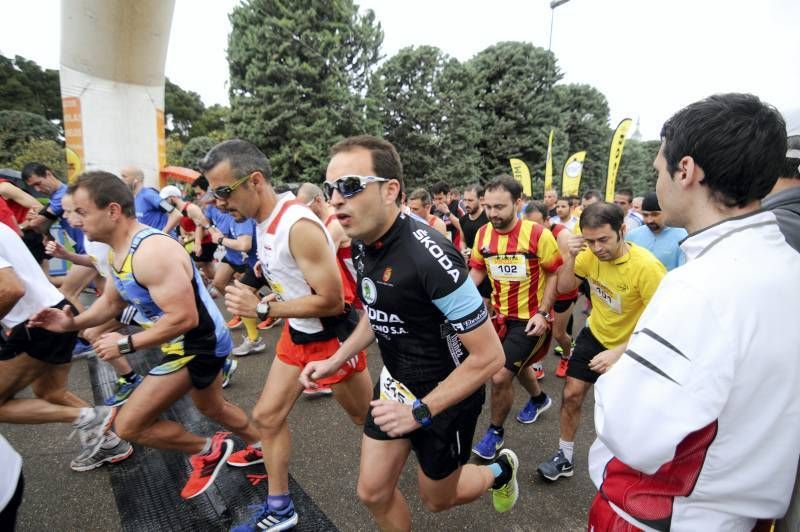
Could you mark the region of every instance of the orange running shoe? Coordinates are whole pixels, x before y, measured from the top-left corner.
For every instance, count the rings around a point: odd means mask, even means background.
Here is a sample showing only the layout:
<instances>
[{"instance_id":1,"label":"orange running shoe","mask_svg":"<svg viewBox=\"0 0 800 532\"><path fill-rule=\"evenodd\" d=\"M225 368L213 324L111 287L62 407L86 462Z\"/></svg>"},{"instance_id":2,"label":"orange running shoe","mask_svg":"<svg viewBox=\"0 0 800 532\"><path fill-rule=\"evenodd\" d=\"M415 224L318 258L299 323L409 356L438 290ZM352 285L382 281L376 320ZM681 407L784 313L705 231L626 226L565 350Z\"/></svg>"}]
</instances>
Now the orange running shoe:
<instances>
[{"instance_id":1,"label":"orange running shoe","mask_svg":"<svg viewBox=\"0 0 800 532\"><path fill-rule=\"evenodd\" d=\"M191 499L203 493L211 486L222 467L232 452L233 446L232 440L228 439L230 432L218 432L212 437L210 450L204 454L198 454L190 456L190 462L192 469L190 476L181 492L181 496L185 499Z\"/></svg>"},{"instance_id":2,"label":"orange running shoe","mask_svg":"<svg viewBox=\"0 0 800 532\"><path fill-rule=\"evenodd\" d=\"M233 316L230 321L227 322L227 327L230 329L235 329L241 326L242 322L241 317L237 315L238 316Z\"/></svg>"},{"instance_id":3,"label":"orange running shoe","mask_svg":"<svg viewBox=\"0 0 800 532\"><path fill-rule=\"evenodd\" d=\"M256 448L249 445L241 450L231 454L227 461L227 465L235 467L244 467L263 463L263 452L261 448Z\"/></svg>"},{"instance_id":4,"label":"orange running shoe","mask_svg":"<svg viewBox=\"0 0 800 532\"><path fill-rule=\"evenodd\" d=\"M561 358L559 362L558 366L555 372L556 377L564 378L566 377L569 359Z\"/></svg>"},{"instance_id":5,"label":"orange running shoe","mask_svg":"<svg viewBox=\"0 0 800 532\"><path fill-rule=\"evenodd\" d=\"M532 367L535 373L536 379L539 380L543 379L545 376L545 372L542 364L540 363L536 363L532 365Z\"/></svg>"},{"instance_id":6,"label":"orange running shoe","mask_svg":"<svg viewBox=\"0 0 800 532\"><path fill-rule=\"evenodd\" d=\"M278 318L268 317L263 321L258 324L257 327L260 330L266 330L271 328L280 322L283 318Z\"/></svg>"}]
</instances>

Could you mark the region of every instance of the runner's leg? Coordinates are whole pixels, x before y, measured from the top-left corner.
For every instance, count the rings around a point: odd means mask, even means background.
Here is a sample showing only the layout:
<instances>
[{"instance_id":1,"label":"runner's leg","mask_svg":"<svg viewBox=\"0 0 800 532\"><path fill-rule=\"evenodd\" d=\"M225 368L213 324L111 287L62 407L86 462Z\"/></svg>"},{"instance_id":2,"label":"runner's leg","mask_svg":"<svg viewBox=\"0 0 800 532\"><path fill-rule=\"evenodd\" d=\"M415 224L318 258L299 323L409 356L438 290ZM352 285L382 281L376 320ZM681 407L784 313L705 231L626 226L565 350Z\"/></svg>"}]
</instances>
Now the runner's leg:
<instances>
[{"instance_id":1,"label":"runner's leg","mask_svg":"<svg viewBox=\"0 0 800 532\"><path fill-rule=\"evenodd\" d=\"M373 384L369 373L366 368L365 371L355 372L346 380L336 384L331 385L335 398L347 413L356 425L363 425L365 422L373 392Z\"/></svg>"},{"instance_id":2,"label":"runner's leg","mask_svg":"<svg viewBox=\"0 0 800 532\"><path fill-rule=\"evenodd\" d=\"M225 399L222 392L222 373L221 371L212 384L203 389L193 388L190 393L194 404L203 415L216 421L240 437L248 444L252 444L260 440L259 433L241 408Z\"/></svg>"},{"instance_id":3,"label":"runner's leg","mask_svg":"<svg viewBox=\"0 0 800 532\"><path fill-rule=\"evenodd\" d=\"M481 497L487 490L493 486L495 478L488 466L481 466L473 464L466 464L443 479L439 480L434 480L426 476L422 470L418 468L418 480L420 493L423 503L428 510L434 512L444 511L455 506L469 503Z\"/></svg>"},{"instance_id":4,"label":"runner's leg","mask_svg":"<svg viewBox=\"0 0 800 532\"><path fill-rule=\"evenodd\" d=\"M53 404L43 399L15 399L14 395L29 385L46 372L51 365L33 358L23 353L10 360L0 361L0 422L23 424L36 424L56 422L70 423L76 420L80 414L80 407Z\"/></svg>"},{"instance_id":5,"label":"runner's leg","mask_svg":"<svg viewBox=\"0 0 800 532\"><path fill-rule=\"evenodd\" d=\"M382 531L408 531L411 527L410 511L407 502L397 486L401 474L411 450L411 444L409 439L377 440L363 435L357 492L360 499L367 507Z\"/></svg>"}]
</instances>

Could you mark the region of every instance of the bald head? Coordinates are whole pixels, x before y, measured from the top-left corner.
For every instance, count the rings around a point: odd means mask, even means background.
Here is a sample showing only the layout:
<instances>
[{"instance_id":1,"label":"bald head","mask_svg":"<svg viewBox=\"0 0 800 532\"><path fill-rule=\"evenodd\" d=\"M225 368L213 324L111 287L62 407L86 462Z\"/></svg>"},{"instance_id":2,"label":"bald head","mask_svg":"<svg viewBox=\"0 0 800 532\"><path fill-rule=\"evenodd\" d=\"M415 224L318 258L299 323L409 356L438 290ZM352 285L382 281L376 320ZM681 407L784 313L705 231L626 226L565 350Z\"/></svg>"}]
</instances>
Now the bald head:
<instances>
[{"instance_id":1,"label":"bald head","mask_svg":"<svg viewBox=\"0 0 800 532\"><path fill-rule=\"evenodd\" d=\"M318 197L323 198L323 192L320 187L312 183L303 183L299 188L296 194L297 199L304 203L309 203L314 200Z\"/></svg>"},{"instance_id":2,"label":"bald head","mask_svg":"<svg viewBox=\"0 0 800 532\"><path fill-rule=\"evenodd\" d=\"M121 169L120 176L134 193L140 188L144 180L144 172L139 168L131 166Z\"/></svg>"}]
</instances>

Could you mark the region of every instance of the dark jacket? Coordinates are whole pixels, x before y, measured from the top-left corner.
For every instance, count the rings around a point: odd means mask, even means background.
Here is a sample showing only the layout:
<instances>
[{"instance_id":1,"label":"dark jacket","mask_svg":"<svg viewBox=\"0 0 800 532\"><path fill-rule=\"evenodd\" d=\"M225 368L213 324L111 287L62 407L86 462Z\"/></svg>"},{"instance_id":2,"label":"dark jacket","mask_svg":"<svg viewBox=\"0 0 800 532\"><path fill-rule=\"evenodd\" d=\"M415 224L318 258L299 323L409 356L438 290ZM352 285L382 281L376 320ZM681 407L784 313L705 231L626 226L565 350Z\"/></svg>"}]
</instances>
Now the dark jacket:
<instances>
[{"instance_id":1,"label":"dark jacket","mask_svg":"<svg viewBox=\"0 0 800 532\"><path fill-rule=\"evenodd\" d=\"M781 231L789 244L800 253L800 186L795 186L767 196L762 200L761 205L763 210L772 210L775 214L779 224Z\"/></svg>"}]
</instances>

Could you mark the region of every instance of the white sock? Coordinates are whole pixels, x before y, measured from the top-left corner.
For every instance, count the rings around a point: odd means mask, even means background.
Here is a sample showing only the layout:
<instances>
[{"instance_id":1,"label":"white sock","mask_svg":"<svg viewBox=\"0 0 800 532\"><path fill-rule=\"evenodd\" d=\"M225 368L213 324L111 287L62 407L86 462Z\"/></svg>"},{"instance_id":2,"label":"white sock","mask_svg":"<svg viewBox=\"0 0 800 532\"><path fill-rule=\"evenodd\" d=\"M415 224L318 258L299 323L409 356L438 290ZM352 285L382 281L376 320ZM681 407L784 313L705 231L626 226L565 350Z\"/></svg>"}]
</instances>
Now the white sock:
<instances>
[{"instance_id":1,"label":"white sock","mask_svg":"<svg viewBox=\"0 0 800 532\"><path fill-rule=\"evenodd\" d=\"M572 464L573 461L574 442L569 442L559 439L559 447L562 452L567 460Z\"/></svg>"},{"instance_id":2,"label":"white sock","mask_svg":"<svg viewBox=\"0 0 800 532\"><path fill-rule=\"evenodd\" d=\"M104 440L101 446L104 449L110 449L120 444L120 439L114 432L110 431L105 434Z\"/></svg>"},{"instance_id":3,"label":"white sock","mask_svg":"<svg viewBox=\"0 0 800 532\"><path fill-rule=\"evenodd\" d=\"M93 420L96 414L94 408L90 407L82 407L80 411L79 415L73 423L73 426L77 428L84 426L88 423Z\"/></svg>"}]
</instances>

